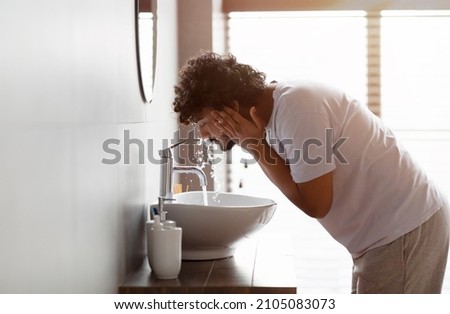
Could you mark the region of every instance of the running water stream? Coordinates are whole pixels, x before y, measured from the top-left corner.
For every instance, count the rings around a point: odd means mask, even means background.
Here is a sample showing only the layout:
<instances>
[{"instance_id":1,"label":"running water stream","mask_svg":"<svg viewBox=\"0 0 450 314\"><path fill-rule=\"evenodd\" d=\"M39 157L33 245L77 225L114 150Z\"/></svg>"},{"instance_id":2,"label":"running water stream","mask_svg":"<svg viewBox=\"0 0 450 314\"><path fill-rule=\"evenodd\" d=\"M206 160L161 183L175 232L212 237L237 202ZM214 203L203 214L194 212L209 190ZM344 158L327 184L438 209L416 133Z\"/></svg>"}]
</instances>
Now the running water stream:
<instances>
[{"instance_id":1,"label":"running water stream","mask_svg":"<svg viewBox=\"0 0 450 314\"><path fill-rule=\"evenodd\" d=\"M217 144L208 140L202 140L203 149L199 152L202 156L199 158L202 162L201 167L203 170L208 163L211 167L211 177L214 183L214 194L212 195L212 199L208 200L208 197L206 187L202 187L203 193L203 202L206 207L209 202L218 202L217 197L221 189L222 185L221 167L223 164L224 160L216 155L219 154L226 155L219 148Z\"/></svg>"}]
</instances>

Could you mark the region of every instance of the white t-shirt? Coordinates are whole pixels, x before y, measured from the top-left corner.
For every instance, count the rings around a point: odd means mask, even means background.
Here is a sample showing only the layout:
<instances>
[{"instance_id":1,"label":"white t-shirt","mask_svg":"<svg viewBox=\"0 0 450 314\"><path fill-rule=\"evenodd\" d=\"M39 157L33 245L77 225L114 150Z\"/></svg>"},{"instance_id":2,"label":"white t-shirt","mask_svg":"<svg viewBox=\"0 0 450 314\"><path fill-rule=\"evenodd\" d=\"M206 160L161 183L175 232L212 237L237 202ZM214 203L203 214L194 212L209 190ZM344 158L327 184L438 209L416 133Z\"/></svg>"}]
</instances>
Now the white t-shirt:
<instances>
[{"instance_id":1,"label":"white t-shirt","mask_svg":"<svg viewBox=\"0 0 450 314\"><path fill-rule=\"evenodd\" d=\"M293 180L297 183L307 182L333 170L333 204L328 214L323 218L318 220L335 239L347 248L354 258L363 254L369 249L389 243L423 223L445 204L445 198L429 180L422 169L415 163L390 130L364 106L339 90L308 81L280 82L273 93L274 103L272 115L266 128L268 141L278 154L289 163Z\"/></svg>"}]
</instances>

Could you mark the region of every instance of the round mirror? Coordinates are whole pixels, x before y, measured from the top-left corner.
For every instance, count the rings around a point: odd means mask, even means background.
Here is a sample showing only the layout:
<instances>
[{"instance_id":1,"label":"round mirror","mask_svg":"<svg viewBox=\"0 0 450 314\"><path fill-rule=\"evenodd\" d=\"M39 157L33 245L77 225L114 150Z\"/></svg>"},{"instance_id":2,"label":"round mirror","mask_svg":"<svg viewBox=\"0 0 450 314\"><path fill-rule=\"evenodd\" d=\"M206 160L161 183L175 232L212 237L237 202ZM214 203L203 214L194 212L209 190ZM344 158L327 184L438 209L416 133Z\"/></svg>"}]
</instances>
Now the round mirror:
<instances>
[{"instance_id":1,"label":"round mirror","mask_svg":"<svg viewBox=\"0 0 450 314\"><path fill-rule=\"evenodd\" d=\"M140 91L142 98L145 103L151 103L155 78L156 56L157 22L156 24L157 17L156 12L157 0L135 0L136 12L136 49Z\"/></svg>"}]
</instances>

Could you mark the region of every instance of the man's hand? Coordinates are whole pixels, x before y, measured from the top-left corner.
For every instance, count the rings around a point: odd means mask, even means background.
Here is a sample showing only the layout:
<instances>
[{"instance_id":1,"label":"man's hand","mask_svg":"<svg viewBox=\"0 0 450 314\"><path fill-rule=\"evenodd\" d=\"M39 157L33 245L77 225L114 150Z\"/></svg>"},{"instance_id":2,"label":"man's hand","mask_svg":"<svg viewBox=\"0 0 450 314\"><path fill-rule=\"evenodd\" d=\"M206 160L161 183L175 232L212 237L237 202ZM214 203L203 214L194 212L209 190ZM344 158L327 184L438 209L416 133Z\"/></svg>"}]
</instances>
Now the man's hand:
<instances>
[{"instance_id":1,"label":"man's hand","mask_svg":"<svg viewBox=\"0 0 450 314\"><path fill-rule=\"evenodd\" d=\"M261 144L261 141L264 137L265 126L264 122L258 114L255 107L250 108L250 115L253 121L250 121L245 118L238 112L234 110L230 107L226 106L223 111L213 111L212 114L215 126L225 135L236 142L240 146L244 149L252 153L252 146Z\"/></svg>"}]
</instances>

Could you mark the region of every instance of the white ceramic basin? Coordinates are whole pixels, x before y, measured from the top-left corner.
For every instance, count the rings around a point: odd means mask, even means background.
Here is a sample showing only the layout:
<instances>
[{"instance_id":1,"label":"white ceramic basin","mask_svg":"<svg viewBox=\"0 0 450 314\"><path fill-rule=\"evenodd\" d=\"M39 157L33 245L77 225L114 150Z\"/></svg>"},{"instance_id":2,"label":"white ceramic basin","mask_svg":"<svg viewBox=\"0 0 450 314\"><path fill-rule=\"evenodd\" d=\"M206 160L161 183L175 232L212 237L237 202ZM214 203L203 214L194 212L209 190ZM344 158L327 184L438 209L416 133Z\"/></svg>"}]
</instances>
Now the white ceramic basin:
<instances>
[{"instance_id":1,"label":"white ceramic basin","mask_svg":"<svg viewBox=\"0 0 450 314\"><path fill-rule=\"evenodd\" d=\"M208 205L203 205L203 193L199 191L176 194L174 203L165 203L164 209L167 213L167 220L174 220L178 226L182 228L182 258L186 260L199 260L218 259L233 256L239 241L250 236L267 224L274 214L276 207L276 203L270 199L227 193L207 192Z\"/></svg>"}]
</instances>

